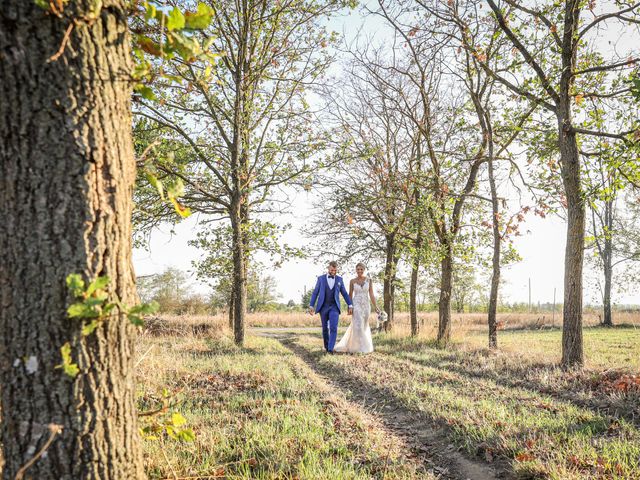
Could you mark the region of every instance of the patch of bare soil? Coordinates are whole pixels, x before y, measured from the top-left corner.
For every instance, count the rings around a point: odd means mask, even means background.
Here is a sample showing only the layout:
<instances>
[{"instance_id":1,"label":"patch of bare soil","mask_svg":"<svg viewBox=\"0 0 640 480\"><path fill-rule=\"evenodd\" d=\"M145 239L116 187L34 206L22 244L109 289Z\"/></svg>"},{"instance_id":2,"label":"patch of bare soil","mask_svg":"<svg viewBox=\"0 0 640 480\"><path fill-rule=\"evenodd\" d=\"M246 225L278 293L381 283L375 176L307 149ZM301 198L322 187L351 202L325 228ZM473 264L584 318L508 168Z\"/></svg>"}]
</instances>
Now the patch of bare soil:
<instances>
[{"instance_id":1,"label":"patch of bare soil","mask_svg":"<svg viewBox=\"0 0 640 480\"><path fill-rule=\"evenodd\" d=\"M413 411L381 392L374 386L364 383L339 370L315 361L314 355L295 341L295 335L285 336L278 338L283 344L304 361L314 374L313 383L326 391L327 395L339 393L347 404L349 409L367 417L390 435L398 439L407 447L414 459L421 461L429 473L438 479L473 480L488 480L511 477L509 465L496 463L491 466L485 463L467 458L448 440L445 430L436 425L419 412Z\"/></svg>"}]
</instances>

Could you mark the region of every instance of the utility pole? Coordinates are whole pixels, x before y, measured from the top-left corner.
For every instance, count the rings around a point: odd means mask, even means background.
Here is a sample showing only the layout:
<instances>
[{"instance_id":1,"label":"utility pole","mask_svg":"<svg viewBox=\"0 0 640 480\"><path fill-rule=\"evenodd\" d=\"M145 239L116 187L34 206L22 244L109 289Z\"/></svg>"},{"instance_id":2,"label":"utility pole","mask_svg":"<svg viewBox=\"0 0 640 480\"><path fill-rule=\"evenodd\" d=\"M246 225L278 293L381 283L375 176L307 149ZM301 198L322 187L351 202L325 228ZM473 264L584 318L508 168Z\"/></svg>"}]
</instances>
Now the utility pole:
<instances>
[{"instance_id":1,"label":"utility pole","mask_svg":"<svg viewBox=\"0 0 640 480\"><path fill-rule=\"evenodd\" d=\"M555 314L556 296L556 287L554 287L553 303L552 312L552 327L555 327Z\"/></svg>"},{"instance_id":2,"label":"utility pole","mask_svg":"<svg viewBox=\"0 0 640 480\"><path fill-rule=\"evenodd\" d=\"M529 276L528 283L529 297L528 306L528 310L530 314L531 312L531 280Z\"/></svg>"}]
</instances>

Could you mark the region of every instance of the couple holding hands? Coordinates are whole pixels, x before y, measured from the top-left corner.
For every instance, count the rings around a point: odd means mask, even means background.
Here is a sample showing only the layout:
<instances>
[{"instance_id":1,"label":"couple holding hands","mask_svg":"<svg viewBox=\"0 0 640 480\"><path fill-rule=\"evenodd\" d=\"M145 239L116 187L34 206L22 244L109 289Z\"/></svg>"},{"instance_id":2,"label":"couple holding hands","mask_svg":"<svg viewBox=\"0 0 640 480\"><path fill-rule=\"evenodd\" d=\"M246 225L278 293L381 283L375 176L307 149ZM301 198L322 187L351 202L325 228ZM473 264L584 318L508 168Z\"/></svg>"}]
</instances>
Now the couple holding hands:
<instances>
[{"instance_id":1,"label":"couple holding hands","mask_svg":"<svg viewBox=\"0 0 640 480\"><path fill-rule=\"evenodd\" d=\"M371 313L371 304L378 313L371 279L365 275L365 267L361 262L356 265L356 277L349 281L349 293L347 293L342 277L337 275L338 262L332 261L328 264L328 273L318 277L310 301L309 314L320 313L325 352L332 354L336 352L355 353L369 353L373 351L372 335L368 320ZM352 323L336 346L338 322L340 313L340 293L348 306L348 312L352 317Z\"/></svg>"}]
</instances>

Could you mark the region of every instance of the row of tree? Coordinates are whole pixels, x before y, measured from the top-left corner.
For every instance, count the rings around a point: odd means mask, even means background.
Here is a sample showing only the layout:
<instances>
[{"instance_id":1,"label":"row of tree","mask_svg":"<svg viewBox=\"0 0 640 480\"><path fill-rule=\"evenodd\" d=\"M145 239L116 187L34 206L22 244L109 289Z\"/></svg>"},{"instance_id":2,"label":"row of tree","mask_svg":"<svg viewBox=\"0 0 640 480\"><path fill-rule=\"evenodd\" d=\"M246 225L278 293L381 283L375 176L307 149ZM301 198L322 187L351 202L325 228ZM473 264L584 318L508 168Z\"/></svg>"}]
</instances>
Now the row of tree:
<instances>
[{"instance_id":1,"label":"row of tree","mask_svg":"<svg viewBox=\"0 0 640 480\"><path fill-rule=\"evenodd\" d=\"M454 271L481 256L488 256L491 266L488 318L490 347L497 347L496 318L501 266L517 257L510 244L528 215L560 214L567 222L565 261L562 364L567 367L583 363L582 330L583 273L585 238L592 243L606 274L604 285L605 322L611 324L610 293L614 245L619 244L618 261L638 258L637 242L614 240L624 231L613 225L613 206L626 186L635 184L639 135L637 107L633 107L634 77L640 58L637 43L621 41L612 48L600 39L613 27L636 39L632 26L638 22L638 5L573 1L541 3L531 7L514 1L441 2L424 0L393 2L378 1L375 6L368 4L368 14L387 26L391 33L380 46L360 37L350 44L342 80L325 91L329 114L342 149L335 153L346 166L340 175L328 174L322 180L326 192L319 205L320 214L312 233L335 239L346 227L350 234L340 246L333 243L327 252L383 259L384 308L393 319L394 288L399 262L404 259L412 270L410 299L413 334L417 333L416 296L420 267L439 264L440 292L438 342L449 342ZM587 211L592 215L592 233L587 237ZM326 228L327 217L335 228Z\"/></svg>"},{"instance_id":2,"label":"row of tree","mask_svg":"<svg viewBox=\"0 0 640 480\"><path fill-rule=\"evenodd\" d=\"M284 3L272 10L262 1L233 5L233 15L224 15L216 5L213 23L192 37L220 54L185 60L177 55L163 64L168 77L156 81L154 94L136 96L136 138L138 154L155 175L168 185L180 184L183 201L204 219L195 244L208 253L199 266L201 276L227 280L230 318L237 343L243 343L247 296L247 275L257 252L268 252L274 264L302 253L277 241L283 227L274 219L289 208L285 187L298 186L320 194L317 221L308 232L331 241L323 253L383 259L383 307L392 320L399 262L410 264L412 334L418 334L416 298L421 269L438 265L440 284L438 341L445 345L450 339L452 297L455 271L483 257L491 266L488 318L490 347L497 347L496 315L502 266L517 258L511 242L528 215L561 214L567 221L563 323L563 366L583 363L582 336L583 269L585 238L594 247L604 272L603 293L605 323L611 324L612 268L618 260L638 258L633 244L615 259L613 207L625 186L636 184L637 111L631 107L639 56L631 41L610 47L599 41L614 27L633 37L639 6L572 2L542 4L533 8L511 1L442 2L425 0L379 1L364 7L364 14L382 24L385 40L378 43L362 35L345 45L340 78L329 83L323 75L335 57L336 38L321 21L347 4L329 0L318 3ZM156 189L140 174L136 196L135 225L142 235L161 222L176 219L171 207L157 199ZM159 43L162 32L147 31L149 44ZM351 232L345 243L340 240L345 227ZM591 212L591 232L587 233L587 212ZM310 96L311 89L324 100Z\"/></svg>"}]
</instances>

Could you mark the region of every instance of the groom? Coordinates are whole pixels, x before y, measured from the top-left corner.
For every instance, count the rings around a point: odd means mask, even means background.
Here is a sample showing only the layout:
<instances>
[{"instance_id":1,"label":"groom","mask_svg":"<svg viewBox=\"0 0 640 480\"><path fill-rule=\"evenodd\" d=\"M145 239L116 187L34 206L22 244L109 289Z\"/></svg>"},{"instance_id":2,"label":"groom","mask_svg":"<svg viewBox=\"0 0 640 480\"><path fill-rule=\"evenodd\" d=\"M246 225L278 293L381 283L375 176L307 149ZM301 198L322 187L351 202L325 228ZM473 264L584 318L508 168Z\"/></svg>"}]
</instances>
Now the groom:
<instances>
[{"instance_id":1,"label":"groom","mask_svg":"<svg viewBox=\"0 0 640 480\"><path fill-rule=\"evenodd\" d=\"M340 301L339 294L341 293L348 306L348 312L350 316L353 311L353 306L350 298L345 288L344 283L341 277L336 275L337 271L337 262L331 261L328 266L328 273L317 278L316 285L310 299L309 313L312 315L315 313L320 313L325 352L326 351L332 355L337 336L337 331L340 312Z\"/></svg>"}]
</instances>

